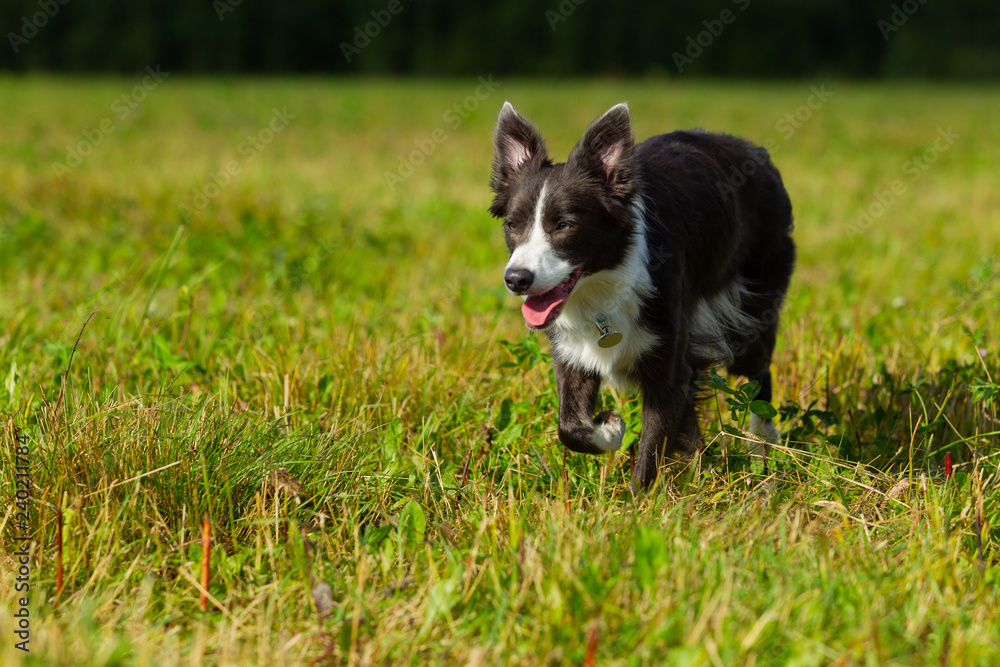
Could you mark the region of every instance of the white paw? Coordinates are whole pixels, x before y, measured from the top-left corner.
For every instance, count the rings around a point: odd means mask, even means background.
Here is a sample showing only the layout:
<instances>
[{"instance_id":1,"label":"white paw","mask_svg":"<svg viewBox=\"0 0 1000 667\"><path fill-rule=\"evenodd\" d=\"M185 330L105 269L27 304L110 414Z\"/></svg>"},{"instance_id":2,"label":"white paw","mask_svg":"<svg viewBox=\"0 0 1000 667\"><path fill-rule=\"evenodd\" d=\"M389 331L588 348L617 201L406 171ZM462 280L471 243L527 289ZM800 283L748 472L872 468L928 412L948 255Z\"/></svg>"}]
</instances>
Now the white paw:
<instances>
[{"instance_id":1,"label":"white paw","mask_svg":"<svg viewBox=\"0 0 1000 667\"><path fill-rule=\"evenodd\" d=\"M764 419L755 414L751 413L748 429L753 435L759 436L769 443L775 444L780 441L781 435L771 419ZM756 441L752 445L755 455L764 456L764 442Z\"/></svg>"},{"instance_id":2,"label":"white paw","mask_svg":"<svg viewBox=\"0 0 1000 667\"><path fill-rule=\"evenodd\" d=\"M594 421L595 429L590 438L591 444L604 451L615 451L620 449L625 431L625 423L618 411L606 411L597 415Z\"/></svg>"}]
</instances>

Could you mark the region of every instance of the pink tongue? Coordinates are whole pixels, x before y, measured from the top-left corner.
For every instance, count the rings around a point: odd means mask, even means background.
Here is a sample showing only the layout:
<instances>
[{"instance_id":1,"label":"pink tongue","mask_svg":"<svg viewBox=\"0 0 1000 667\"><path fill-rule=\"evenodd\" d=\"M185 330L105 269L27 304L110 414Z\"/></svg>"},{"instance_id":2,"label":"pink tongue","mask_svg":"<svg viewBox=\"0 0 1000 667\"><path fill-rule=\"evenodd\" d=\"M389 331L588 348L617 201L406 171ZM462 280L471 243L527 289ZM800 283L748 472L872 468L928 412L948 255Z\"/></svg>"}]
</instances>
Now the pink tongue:
<instances>
[{"instance_id":1,"label":"pink tongue","mask_svg":"<svg viewBox=\"0 0 1000 667\"><path fill-rule=\"evenodd\" d=\"M563 290L558 287L544 294L527 297L522 306L522 313L526 322L530 326L537 328L545 326L553 318L553 313L558 306L565 302L566 296Z\"/></svg>"}]
</instances>

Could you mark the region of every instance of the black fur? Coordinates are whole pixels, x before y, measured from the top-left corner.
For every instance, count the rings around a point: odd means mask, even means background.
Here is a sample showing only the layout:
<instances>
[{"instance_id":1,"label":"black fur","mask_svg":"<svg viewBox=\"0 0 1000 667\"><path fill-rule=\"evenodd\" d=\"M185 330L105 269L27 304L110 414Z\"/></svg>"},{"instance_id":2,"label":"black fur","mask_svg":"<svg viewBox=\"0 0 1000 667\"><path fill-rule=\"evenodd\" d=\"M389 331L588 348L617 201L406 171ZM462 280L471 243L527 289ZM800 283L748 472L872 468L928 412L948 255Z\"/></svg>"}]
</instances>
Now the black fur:
<instances>
[{"instance_id":1,"label":"black fur","mask_svg":"<svg viewBox=\"0 0 1000 667\"><path fill-rule=\"evenodd\" d=\"M700 131L675 131L633 145L629 112L620 104L588 128L564 165L551 163L539 132L506 104L498 121L491 185L496 196L490 209L494 216L505 218L508 247L512 252L526 236L542 182L548 182L543 227L558 256L583 268L584 275L620 265L637 231L632 205L640 197L646 208L647 268L656 290L642 302L641 322L646 329L659 335L659 343L629 368L629 379L643 392L642 430L633 472L635 484L645 488L654 481L664 457L688 453L701 436L696 406L699 394L695 381L720 360L702 351L714 341L695 341L692 323L697 304L739 284L748 292L740 308L753 318L754 326L727 334L725 344L734 354L724 361L729 372L760 381L762 399L771 400L772 385L770 367L782 301L787 290L795 261L791 205L779 174L765 150L737 137ZM553 353L560 400L559 437L569 449L600 454L590 439L602 422L618 414L593 415L602 378L591 371L570 366ZM561 343L547 328L556 352ZM563 220L573 221L568 231L559 227ZM512 165L511 154L524 159Z\"/></svg>"}]
</instances>

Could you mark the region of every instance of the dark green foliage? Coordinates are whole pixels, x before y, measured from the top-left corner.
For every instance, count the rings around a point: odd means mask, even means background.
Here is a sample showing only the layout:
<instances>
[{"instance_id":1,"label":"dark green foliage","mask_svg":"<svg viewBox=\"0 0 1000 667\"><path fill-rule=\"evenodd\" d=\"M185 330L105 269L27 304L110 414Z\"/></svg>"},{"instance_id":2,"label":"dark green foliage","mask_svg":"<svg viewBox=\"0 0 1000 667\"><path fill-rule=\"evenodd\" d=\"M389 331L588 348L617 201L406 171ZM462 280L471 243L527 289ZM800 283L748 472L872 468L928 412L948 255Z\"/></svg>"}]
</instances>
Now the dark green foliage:
<instances>
[{"instance_id":1,"label":"dark green foliage","mask_svg":"<svg viewBox=\"0 0 1000 667\"><path fill-rule=\"evenodd\" d=\"M628 1L613 3L577 0L466 3L455 0L378 0L373 2L305 0L290 5L239 0L157 0L141 3L107 0L66 3L50 19L41 13L39 0L14 0L0 4L0 21L8 44L0 52L0 69L31 70L137 72L158 62L167 72L334 73L449 75L673 75L875 77L994 77L1000 74L1000 45L996 38L1000 5L990 0L960 0L956 2L850 2L794 0ZM34 35L22 43L8 35ZM24 27L26 18L41 27Z\"/></svg>"}]
</instances>

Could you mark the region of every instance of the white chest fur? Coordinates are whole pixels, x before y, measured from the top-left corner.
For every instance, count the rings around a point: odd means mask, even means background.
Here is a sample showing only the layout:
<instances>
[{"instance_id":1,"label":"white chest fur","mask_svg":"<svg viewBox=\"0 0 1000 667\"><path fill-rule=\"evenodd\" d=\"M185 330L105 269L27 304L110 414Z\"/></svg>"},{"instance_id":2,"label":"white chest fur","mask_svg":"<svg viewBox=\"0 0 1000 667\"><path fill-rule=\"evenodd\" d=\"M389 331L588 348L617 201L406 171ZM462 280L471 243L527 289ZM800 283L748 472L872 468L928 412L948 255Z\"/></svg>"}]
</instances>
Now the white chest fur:
<instances>
[{"instance_id":1,"label":"white chest fur","mask_svg":"<svg viewBox=\"0 0 1000 667\"><path fill-rule=\"evenodd\" d=\"M581 278L551 330L555 353L562 362L584 372L594 372L618 386L629 387L636 385L635 369L639 358L657 344L657 337L643 326L641 316L643 302L654 291L648 268L648 251L644 211L640 203L634 206L636 227L631 246L627 251L623 262L616 268L602 271ZM602 348L597 344L601 333L596 321L602 316L606 317L615 330L622 334L622 341L614 347Z\"/></svg>"}]
</instances>

